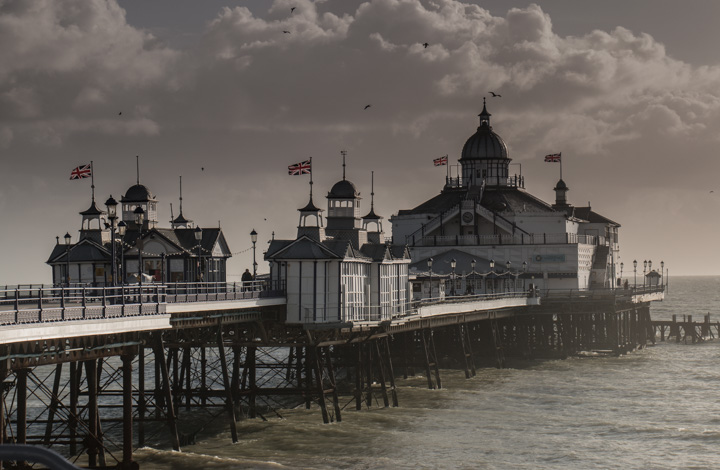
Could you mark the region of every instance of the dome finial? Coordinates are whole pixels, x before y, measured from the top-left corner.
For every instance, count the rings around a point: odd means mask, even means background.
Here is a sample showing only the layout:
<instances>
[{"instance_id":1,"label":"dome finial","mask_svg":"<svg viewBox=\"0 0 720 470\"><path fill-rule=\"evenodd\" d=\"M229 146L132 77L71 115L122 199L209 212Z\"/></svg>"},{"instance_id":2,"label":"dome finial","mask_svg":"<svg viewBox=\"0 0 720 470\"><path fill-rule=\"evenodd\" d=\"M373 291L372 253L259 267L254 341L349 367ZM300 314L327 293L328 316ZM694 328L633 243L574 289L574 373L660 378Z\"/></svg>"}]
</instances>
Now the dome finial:
<instances>
[{"instance_id":1,"label":"dome finial","mask_svg":"<svg viewBox=\"0 0 720 470\"><path fill-rule=\"evenodd\" d=\"M486 106L486 99L487 98L483 97L483 107L482 112L478 115L480 119L480 126L488 126L489 128L489 122L491 114L487 111Z\"/></svg>"},{"instance_id":2,"label":"dome finial","mask_svg":"<svg viewBox=\"0 0 720 470\"><path fill-rule=\"evenodd\" d=\"M343 159L343 165L342 163L343 171L343 178L341 179L345 180L346 178L345 172L346 168L346 159L347 151L345 150L341 150L341 154Z\"/></svg>"}]
</instances>

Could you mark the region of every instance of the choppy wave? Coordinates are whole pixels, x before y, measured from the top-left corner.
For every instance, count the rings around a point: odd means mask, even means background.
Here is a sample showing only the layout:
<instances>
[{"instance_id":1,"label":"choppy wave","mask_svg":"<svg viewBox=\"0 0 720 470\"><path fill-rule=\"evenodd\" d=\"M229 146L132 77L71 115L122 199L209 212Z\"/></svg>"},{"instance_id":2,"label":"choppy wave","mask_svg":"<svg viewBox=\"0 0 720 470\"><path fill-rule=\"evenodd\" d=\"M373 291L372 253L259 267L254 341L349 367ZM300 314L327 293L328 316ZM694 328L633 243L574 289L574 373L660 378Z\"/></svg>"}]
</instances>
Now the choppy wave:
<instances>
[{"instance_id":1,"label":"choppy wave","mask_svg":"<svg viewBox=\"0 0 720 470\"><path fill-rule=\"evenodd\" d=\"M396 469L474 468L491 469L632 469L717 468L720 439L720 368L720 341L694 345L664 343L620 357L575 358L531 363L516 369L480 369L476 378L467 380L460 371L443 371L444 390L426 390L424 379L398 380L400 409L345 410L342 423L323 425L318 409L283 411L284 420L276 419L260 424L256 421L244 421L239 424L240 443L231 446L229 432L199 437L197 444L185 448L183 454L144 448L136 454L142 468L173 469L280 469L284 468L337 469L391 468ZM698 320L709 311L713 320L720 319L720 277L672 278L669 298L651 309L655 319L669 319L671 315L691 315Z\"/></svg>"}]
</instances>

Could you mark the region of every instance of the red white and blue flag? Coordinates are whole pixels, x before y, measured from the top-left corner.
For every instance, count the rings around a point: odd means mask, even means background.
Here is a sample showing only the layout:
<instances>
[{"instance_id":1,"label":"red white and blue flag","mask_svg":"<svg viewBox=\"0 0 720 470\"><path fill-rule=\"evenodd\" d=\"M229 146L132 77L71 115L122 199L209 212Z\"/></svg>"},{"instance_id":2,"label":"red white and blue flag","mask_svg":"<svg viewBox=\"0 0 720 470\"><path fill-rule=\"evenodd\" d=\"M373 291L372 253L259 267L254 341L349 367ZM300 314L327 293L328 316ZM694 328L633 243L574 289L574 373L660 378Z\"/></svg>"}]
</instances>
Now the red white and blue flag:
<instances>
[{"instance_id":1,"label":"red white and blue flag","mask_svg":"<svg viewBox=\"0 0 720 470\"><path fill-rule=\"evenodd\" d=\"M296 175L311 174L311 163L310 159L305 161L301 162L288 166L288 175Z\"/></svg>"},{"instance_id":2,"label":"red white and blue flag","mask_svg":"<svg viewBox=\"0 0 720 470\"><path fill-rule=\"evenodd\" d=\"M557 153L553 154L550 154L546 155L544 161L547 162L560 162L561 160L561 153Z\"/></svg>"},{"instance_id":3,"label":"red white and blue flag","mask_svg":"<svg viewBox=\"0 0 720 470\"><path fill-rule=\"evenodd\" d=\"M88 178L92 176L92 164L87 164L85 165L81 165L72 170L70 180Z\"/></svg>"},{"instance_id":4,"label":"red white and blue flag","mask_svg":"<svg viewBox=\"0 0 720 470\"><path fill-rule=\"evenodd\" d=\"M433 159L434 166L440 166L447 165L448 163L448 157L447 155L445 156Z\"/></svg>"}]
</instances>

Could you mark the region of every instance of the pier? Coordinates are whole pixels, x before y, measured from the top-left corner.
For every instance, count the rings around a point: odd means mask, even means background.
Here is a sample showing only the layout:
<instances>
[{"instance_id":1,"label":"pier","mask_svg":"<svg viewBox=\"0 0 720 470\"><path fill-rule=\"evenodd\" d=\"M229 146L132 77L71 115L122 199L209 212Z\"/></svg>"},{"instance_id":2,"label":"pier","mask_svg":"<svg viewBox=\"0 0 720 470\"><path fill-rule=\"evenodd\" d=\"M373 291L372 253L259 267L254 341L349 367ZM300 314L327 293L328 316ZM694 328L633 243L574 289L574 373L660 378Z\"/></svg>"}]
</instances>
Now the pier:
<instances>
[{"instance_id":1,"label":"pier","mask_svg":"<svg viewBox=\"0 0 720 470\"><path fill-rule=\"evenodd\" d=\"M284 287L256 281L250 284L200 283L111 287L68 287L28 286L0 290L0 373L3 379L3 398L0 402L1 441L49 446L78 463L92 467L136 468L132 459L133 449L148 445L169 447L178 450L220 419L227 423L232 441L238 440L238 419L267 419L295 406L316 407L323 422L342 421L345 395L356 409L375 406L398 406L401 402L395 381L417 374L425 376L428 388L442 388L442 368L462 369L469 379L481 364L503 367L510 358L564 357L586 351L601 350L621 354L655 340L648 307L651 298L662 298L663 289L534 292L522 291L423 299L409 304L402 314L380 322L369 307L356 321L338 323L286 324L287 306Z\"/></svg>"},{"instance_id":2,"label":"pier","mask_svg":"<svg viewBox=\"0 0 720 470\"><path fill-rule=\"evenodd\" d=\"M720 321L710 322L710 314L706 314L702 322L693 321L693 315L683 315L682 321L678 321L677 315L672 315L672 320L668 321L653 321L652 325L655 337L659 336L660 341L673 340L678 343L682 342L686 344L689 342L694 343L700 342L709 339L720 337Z\"/></svg>"}]
</instances>

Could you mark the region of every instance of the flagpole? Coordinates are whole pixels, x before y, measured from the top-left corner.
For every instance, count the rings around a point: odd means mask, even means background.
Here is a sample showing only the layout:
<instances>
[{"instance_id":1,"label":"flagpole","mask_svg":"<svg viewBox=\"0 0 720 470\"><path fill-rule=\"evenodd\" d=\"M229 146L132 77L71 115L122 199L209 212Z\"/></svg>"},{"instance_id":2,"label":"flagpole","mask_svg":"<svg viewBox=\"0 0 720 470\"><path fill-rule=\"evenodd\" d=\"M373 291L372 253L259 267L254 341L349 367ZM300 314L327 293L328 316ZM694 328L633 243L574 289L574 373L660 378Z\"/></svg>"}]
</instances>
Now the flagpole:
<instances>
[{"instance_id":1,"label":"flagpole","mask_svg":"<svg viewBox=\"0 0 720 470\"><path fill-rule=\"evenodd\" d=\"M446 184L449 184L450 182L450 166L449 161L446 163L447 167L447 171ZM447 158L448 156L449 155L444 156Z\"/></svg>"},{"instance_id":2,"label":"flagpole","mask_svg":"<svg viewBox=\"0 0 720 470\"><path fill-rule=\"evenodd\" d=\"M92 199L94 203L94 192L95 188L94 183L94 165L92 160L90 165L91 173L91 187Z\"/></svg>"},{"instance_id":3,"label":"flagpole","mask_svg":"<svg viewBox=\"0 0 720 470\"><path fill-rule=\"evenodd\" d=\"M312 161L312 157L310 157L310 199L312 203L313 192L312 194L313 182Z\"/></svg>"},{"instance_id":4,"label":"flagpole","mask_svg":"<svg viewBox=\"0 0 720 470\"><path fill-rule=\"evenodd\" d=\"M559 156L560 168L560 178L562 181L562 155L560 152Z\"/></svg>"}]
</instances>

